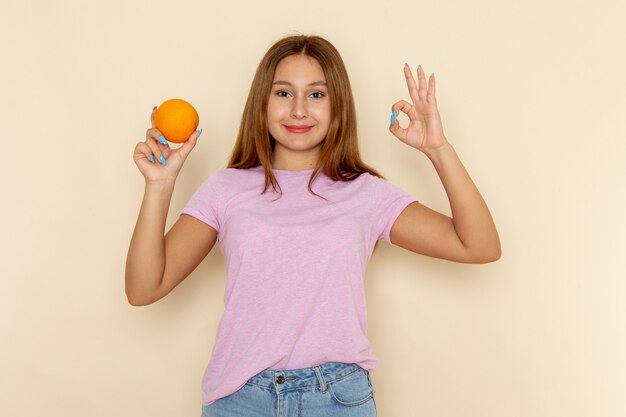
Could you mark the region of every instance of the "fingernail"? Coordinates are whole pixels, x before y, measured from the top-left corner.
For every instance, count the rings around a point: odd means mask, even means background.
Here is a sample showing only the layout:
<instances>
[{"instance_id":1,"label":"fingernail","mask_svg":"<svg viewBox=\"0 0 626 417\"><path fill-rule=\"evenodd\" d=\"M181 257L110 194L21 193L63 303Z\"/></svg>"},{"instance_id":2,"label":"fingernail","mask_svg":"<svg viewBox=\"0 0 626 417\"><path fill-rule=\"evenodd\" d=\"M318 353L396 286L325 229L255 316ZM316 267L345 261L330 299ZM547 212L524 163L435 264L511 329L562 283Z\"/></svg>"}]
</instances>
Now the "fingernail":
<instances>
[{"instance_id":1,"label":"fingernail","mask_svg":"<svg viewBox=\"0 0 626 417\"><path fill-rule=\"evenodd\" d=\"M405 67L409 68L409 64L407 63L405 63Z\"/></svg>"},{"instance_id":2,"label":"fingernail","mask_svg":"<svg viewBox=\"0 0 626 417\"><path fill-rule=\"evenodd\" d=\"M149 157L150 160L154 165L155 161L154 156L151 154Z\"/></svg>"},{"instance_id":3,"label":"fingernail","mask_svg":"<svg viewBox=\"0 0 626 417\"><path fill-rule=\"evenodd\" d=\"M418 69L421 68L421 63L419 66L418 64Z\"/></svg>"},{"instance_id":4,"label":"fingernail","mask_svg":"<svg viewBox=\"0 0 626 417\"><path fill-rule=\"evenodd\" d=\"M157 109L157 106L155 105L152 110L153 110L153 111Z\"/></svg>"},{"instance_id":5,"label":"fingernail","mask_svg":"<svg viewBox=\"0 0 626 417\"><path fill-rule=\"evenodd\" d=\"M203 129L201 128L196 137L196 141L200 136L201 134Z\"/></svg>"},{"instance_id":6,"label":"fingernail","mask_svg":"<svg viewBox=\"0 0 626 417\"><path fill-rule=\"evenodd\" d=\"M164 157L163 156L162 154L159 159L161 160L159 161L163 164L161 165L166 165L166 161Z\"/></svg>"},{"instance_id":7,"label":"fingernail","mask_svg":"<svg viewBox=\"0 0 626 417\"><path fill-rule=\"evenodd\" d=\"M397 115L395 111L393 111L391 117L391 122L390 120L391 125L394 125L395 119Z\"/></svg>"},{"instance_id":8,"label":"fingernail","mask_svg":"<svg viewBox=\"0 0 626 417\"><path fill-rule=\"evenodd\" d=\"M166 145L167 143L167 142L163 135L160 135L159 138L159 140L161 143Z\"/></svg>"}]
</instances>

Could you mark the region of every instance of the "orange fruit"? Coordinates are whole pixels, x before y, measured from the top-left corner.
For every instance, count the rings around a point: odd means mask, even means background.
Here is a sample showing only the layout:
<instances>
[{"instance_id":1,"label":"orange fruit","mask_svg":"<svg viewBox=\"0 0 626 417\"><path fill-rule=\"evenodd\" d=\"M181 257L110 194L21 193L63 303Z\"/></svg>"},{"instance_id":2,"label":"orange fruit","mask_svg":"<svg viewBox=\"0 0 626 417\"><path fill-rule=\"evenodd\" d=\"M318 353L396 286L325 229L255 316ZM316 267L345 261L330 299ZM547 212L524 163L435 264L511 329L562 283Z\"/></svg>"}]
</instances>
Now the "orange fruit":
<instances>
[{"instance_id":1,"label":"orange fruit","mask_svg":"<svg viewBox=\"0 0 626 417\"><path fill-rule=\"evenodd\" d=\"M185 100L175 98L167 100L160 105L155 112L154 119L155 128L159 130L168 141L176 143L181 143L187 141L189 137L197 128L199 121L199 117L197 112L193 106Z\"/></svg>"}]
</instances>

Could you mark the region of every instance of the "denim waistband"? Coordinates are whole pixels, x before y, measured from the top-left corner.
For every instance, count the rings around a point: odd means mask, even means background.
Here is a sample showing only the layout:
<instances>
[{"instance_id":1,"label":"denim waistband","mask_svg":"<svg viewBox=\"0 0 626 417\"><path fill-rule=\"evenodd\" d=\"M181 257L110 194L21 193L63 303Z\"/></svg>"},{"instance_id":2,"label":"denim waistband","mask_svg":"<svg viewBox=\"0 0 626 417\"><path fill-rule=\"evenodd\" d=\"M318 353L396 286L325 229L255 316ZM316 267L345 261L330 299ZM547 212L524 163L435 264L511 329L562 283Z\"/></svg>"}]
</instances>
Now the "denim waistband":
<instances>
[{"instance_id":1,"label":"denim waistband","mask_svg":"<svg viewBox=\"0 0 626 417\"><path fill-rule=\"evenodd\" d=\"M320 386L323 393L327 388L327 383L344 378L346 376L356 371L365 369L354 363L330 362L326 362L316 366L305 368L282 370L275 370L267 369L250 378L247 383L278 391L283 391L311 386Z\"/></svg>"}]
</instances>

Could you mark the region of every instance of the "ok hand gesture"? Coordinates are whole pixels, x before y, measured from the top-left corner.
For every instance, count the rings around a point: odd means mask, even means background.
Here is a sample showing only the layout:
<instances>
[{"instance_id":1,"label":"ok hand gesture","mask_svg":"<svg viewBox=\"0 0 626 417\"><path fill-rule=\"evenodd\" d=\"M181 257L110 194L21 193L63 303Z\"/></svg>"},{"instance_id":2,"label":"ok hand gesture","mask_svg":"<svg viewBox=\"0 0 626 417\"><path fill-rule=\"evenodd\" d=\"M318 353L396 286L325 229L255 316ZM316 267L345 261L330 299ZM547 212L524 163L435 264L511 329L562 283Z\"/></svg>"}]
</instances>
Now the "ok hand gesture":
<instances>
[{"instance_id":1,"label":"ok hand gesture","mask_svg":"<svg viewBox=\"0 0 626 417\"><path fill-rule=\"evenodd\" d=\"M408 88L412 103L401 100L395 103L392 107L391 123L389 129L391 133L403 142L425 153L426 155L447 144L437 105L435 94L435 77L432 73L427 84L423 70L420 65L417 70L418 84L417 86L408 64L405 64L404 71ZM409 124L407 128L402 128L399 122L395 120L400 110L409 117Z\"/></svg>"}]
</instances>

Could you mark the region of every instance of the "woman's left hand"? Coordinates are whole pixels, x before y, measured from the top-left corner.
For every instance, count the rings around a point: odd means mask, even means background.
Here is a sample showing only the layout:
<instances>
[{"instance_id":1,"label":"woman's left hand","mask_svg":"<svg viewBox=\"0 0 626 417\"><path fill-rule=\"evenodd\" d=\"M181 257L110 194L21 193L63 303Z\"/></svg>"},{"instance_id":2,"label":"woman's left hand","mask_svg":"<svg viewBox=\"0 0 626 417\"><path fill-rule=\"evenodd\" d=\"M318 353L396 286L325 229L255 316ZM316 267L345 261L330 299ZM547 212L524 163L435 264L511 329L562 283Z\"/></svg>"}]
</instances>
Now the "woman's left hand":
<instances>
[{"instance_id":1,"label":"woman's left hand","mask_svg":"<svg viewBox=\"0 0 626 417\"><path fill-rule=\"evenodd\" d=\"M427 154L436 150L447 144L447 140L444 135L435 95L435 77L432 73L427 86L423 69L418 66L417 73L419 85L417 85L409 67L405 64L404 72L412 104L401 99L392 106L392 121L389 128L391 133L403 142ZM408 128L402 128L396 119L400 110L409 117L409 124Z\"/></svg>"}]
</instances>

